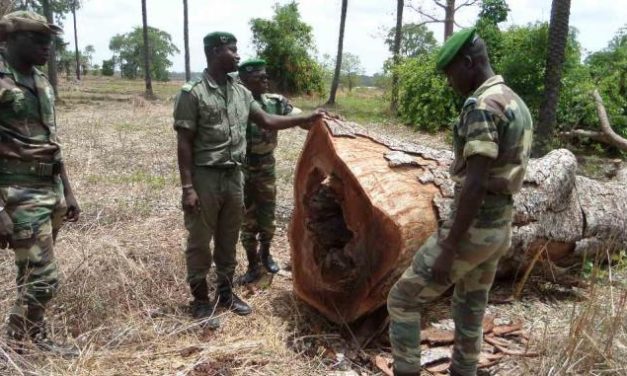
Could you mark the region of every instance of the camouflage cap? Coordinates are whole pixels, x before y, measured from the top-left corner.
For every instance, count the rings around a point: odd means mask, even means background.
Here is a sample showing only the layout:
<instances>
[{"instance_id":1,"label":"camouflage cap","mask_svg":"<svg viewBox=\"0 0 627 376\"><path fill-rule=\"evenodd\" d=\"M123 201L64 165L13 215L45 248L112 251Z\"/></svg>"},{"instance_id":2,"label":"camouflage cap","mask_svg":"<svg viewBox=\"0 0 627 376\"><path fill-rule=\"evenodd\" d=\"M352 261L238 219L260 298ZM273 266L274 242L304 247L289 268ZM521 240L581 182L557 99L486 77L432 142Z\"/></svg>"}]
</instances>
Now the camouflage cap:
<instances>
[{"instance_id":1,"label":"camouflage cap","mask_svg":"<svg viewBox=\"0 0 627 376\"><path fill-rule=\"evenodd\" d=\"M236 43L237 41L236 37L232 34L227 32L222 32L218 31L207 34L203 39L204 47L217 47L231 43Z\"/></svg>"},{"instance_id":2,"label":"camouflage cap","mask_svg":"<svg viewBox=\"0 0 627 376\"><path fill-rule=\"evenodd\" d=\"M261 59L248 59L239 65L238 70L238 72L243 73L248 73L256 71L259 71L265 68L267 64L265 60Z\"/></svg>"},{"instance_id":3,"label":"camouflage cap","mask_svg":"<svg viewBox=\"0 0 627 376\"><path fill-rule=\"evenodd\" d=\"M0 41L5 41L9 34L22 31L30 31L56 35L62 33L62 28L47 21L46 17L31 11L17 11L5 15L0 20Z\"/></svg>"},{"instance_id":4,"label":"camouflage cap","mask_svg":"<svg viewBox=\"0 0 627 376\"><path fill-rule=\"evenodd\" d=\"M452 61L465 44L476 36L476 27L472 27L461 30L455 33L448 38L439 51L436 64L436 68L439 70L444 70Z\"/></svg>"}]
</instances>

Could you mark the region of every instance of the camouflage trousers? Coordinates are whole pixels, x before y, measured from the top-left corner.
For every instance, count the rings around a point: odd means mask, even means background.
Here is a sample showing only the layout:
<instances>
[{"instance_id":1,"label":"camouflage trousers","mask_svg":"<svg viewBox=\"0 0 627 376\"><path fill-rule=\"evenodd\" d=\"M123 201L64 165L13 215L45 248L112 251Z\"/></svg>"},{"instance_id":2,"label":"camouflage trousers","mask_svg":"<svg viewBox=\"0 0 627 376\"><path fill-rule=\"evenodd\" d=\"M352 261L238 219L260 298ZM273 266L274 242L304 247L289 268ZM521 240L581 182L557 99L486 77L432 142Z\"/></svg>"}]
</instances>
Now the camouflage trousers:
<instances>
[{"instance_id":1,"label":"camouflage trousers","mask_svg":"<svg viewBox=\"0 0 627 376\"><path fill-rule=\"evenodd\" d=\"M427 304L443 294L454 284L455 288L452 300L452 314L455 325L454 343L451 368L461 375L475 375L483 338L482 322L499 259L510 248L512 209L511 205L496 209L484 208L460 243L453 261L448 284L437 284L432 277L431 268L442 250L437 242L449 233L446 225L435 234L431 236L415 255L410 265L390 291L387 304L390 317L389 333L395 369L402 372L419 374L421 369L420 352L421 309ZM486 215L497 214L486 220Z\"/></svg>"},{"instance_id":2,"label":"camouflage trousers","mask_svg":"<svg viewBox=\"0 0 627 376\"><path fill-rule=\"evenodd\" d=\"M245 170L245 179L244 198L245 212L242 226L241 241L245 249L256 249L258 243L269 245L274 237L275 230L276 186L275 160L273 155L271 154L266 157L257 159L253 156L249 156L249 163Z\"/></svg>"},{"instance_id":3,"label":"camouflage trousers","mask_svg":"<svg viewBox=\"0 0 627 376\"><path fill-rule=\"evenodd\" d=\"M55 183L43 185L12 185L0 186L0 195L5 204L5 209L14 223L14 230L10 244L15 254L15 263L17 267L17 298L10 314L25 317L27 306L34 305L45 306L53 297L58 286L58 272L53 250L53 246L56 235L63 222L63 217L67 211L61 182L58 178Z\"/></svg>"},{"instance_id":4,"label":"camouflage trousers","mask_svg":"<svg viewBox=\"0 0 627 376\"><path fill-rule=\"evenodd\" d=\"M212 261L215 261L218 287L224 289L230 289L236 265L236 248L243 211L243 180L241 168L224 168L196 167L194 171L193 184L200 201L200 212L184 212L185 225L188 231L188 237L186 251L187 279L189 283L205 279L211 267ZM212 238L214 243L213 255L209 248Z\"/></svg>"}]
</instances>

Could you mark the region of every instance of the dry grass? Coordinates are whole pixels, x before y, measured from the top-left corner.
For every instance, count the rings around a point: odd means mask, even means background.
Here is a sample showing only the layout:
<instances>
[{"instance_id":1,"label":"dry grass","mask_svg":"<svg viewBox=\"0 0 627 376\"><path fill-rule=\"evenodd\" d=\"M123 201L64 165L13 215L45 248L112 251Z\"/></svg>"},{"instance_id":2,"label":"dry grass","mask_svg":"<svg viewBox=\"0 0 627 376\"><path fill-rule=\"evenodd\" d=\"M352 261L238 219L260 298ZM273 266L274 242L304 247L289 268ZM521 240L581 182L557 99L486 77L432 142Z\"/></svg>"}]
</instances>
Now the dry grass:
<instances>
[{"instance_id":1,"label":"dry grass","mask_svg":"<svg viewBox=\"0 0 627 376\"><path fill-rule=\"evenodd\" d=\"M289 274L276 275L271 285L250 290L239 287L237 291L254 307L254 313L246 319L224 312L222 328L215 332L206 331L188 317L186 306L190 297L184 279L183 243L185 236L180 209L174 133L171 127L171 93L176 91L176 83L161 86L163 100L152 102L132 100L142 89L140 85L113 80L89 80L85 84L64 86L65 104L57 110L69 172L84 211L81 222L63 229L56 248L62 275L62 287L51 309L55 335L79 346L82 352L79 358L63 359L32 351L23 356L0 351L0 375L327 375L350 369L365 375L377 374L377 370L367 361L370 356L390 350L380 344L363 352L337 334L346 329L329 323L293 296ZM533 290L542 283L529 283L522 301L509 305L490 306L491 311L514 318L524 318L546 356L538 359L510 359L493 369L493 374L621 374L625 367L625 285L603 283L584 291L588 299L581 300ZM280 263L286 265L289 261L286 227L292 205L292 182L295 163L305 136L303 130L282 131L278 153L279 199L279 226L274 248ZM0 299L0 312L7 312L14 296L13 254L3 251L0 255L0 281L4 287ZM397 137L442 145L442 137L418 135L397 124L368 125ZM426 317L439 320L448 303L440 301ZM243 252L239 252L238 276L245 270Z\"/></svg>"}]
</instances>

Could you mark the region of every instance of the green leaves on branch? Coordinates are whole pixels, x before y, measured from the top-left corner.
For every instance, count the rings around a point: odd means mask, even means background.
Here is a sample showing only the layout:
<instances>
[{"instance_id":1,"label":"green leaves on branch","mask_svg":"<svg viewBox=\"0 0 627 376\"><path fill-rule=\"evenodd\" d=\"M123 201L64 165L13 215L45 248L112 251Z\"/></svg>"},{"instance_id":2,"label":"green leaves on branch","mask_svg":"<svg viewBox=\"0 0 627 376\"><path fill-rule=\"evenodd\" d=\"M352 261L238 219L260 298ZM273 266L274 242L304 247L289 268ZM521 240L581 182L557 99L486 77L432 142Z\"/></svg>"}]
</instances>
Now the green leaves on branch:
<instances>
[{"instance_id":1,"label":"green leaves on branch","mask_svg":"<svg viewBox=\"0 0 627 376\"><path fill-rule=\"evenodd\" d=\"M135 27L132 32L116 35L110 40L109 49L114 52L114 61L119 64L122 77L132 79L143 77L143 50L144 52L143 32L141 27ZM149 50L150 56L152 78L159 81L168 81L169 77L168 70L173 64L169 57L180 50L173 44L171 36L166 32L153 27L148 27ZM107 60L103 64L103 75L106 75L104 67Z\"/></svg>"},{"instance_id":2,"label":"green leaves on branch","mask_svg":"<svg viewBox=\"0 0 627 376\"><path fill-rule=\"evenodd\" d=\"M323 70L311 55L316 49L313 38L312 27L301 20L297 2L292 2L284 5L274 4L275 13L271 20L255 18L250 21L251 28L253 35L253 41L257 54L268 62L267 71L280 92L293 94L308 93L323 93Z\"/></svg>"}]
</instances>

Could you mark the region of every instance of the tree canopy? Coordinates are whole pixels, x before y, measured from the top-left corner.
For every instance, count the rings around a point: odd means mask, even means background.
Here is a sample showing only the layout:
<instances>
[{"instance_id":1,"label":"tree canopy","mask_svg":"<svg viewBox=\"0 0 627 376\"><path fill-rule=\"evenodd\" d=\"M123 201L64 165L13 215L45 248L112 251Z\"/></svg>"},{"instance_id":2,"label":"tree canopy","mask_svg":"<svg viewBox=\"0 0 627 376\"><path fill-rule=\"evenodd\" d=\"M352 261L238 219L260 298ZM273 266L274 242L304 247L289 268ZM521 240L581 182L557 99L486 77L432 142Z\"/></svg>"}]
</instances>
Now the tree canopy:
<instances>
[{"instance_id":1,"label":"tree canopy","mask_svg":"<svg viewBox=\"0 0 627 376\"><path fill-rule=\"evenodd\" d=\"M302 21L296 1L283 5L275 4L274 8L275 12L271 20L255 18L250 21L253 38L253 43L259 56L268 62L267 71L280 92L289 93L303 93L321 92L323 75L322 69L310 54L316 50L311 26Z\"/></svg>"},{"instance_id":2,"label":"tree canopy","mask_svg":"<svg viewBox=\"0 0 627 376\"><path fill-rule=\"evenodd\" d=\"M400 57L415 57L419 55L431 52L437 46L437 42L432 31L431 31L423 24L410 23L402 25L401 34ZM396 31L396 27L392 27L389 31L385 39L385 42L388 47L390 52L393 53L394 42L394 38Z\"/></svg>"},{"instance_id":3,"label":"tree canopy","mask_svg":"<svg viewBox=\"0 0 627 376\"><path fill-rule=\"evenodd\" d=\"M115 35L110 41L109 49L114 52L114 60L119 63L121 73L122 77L133 79L144 76L143 61L143 36L141 27L136 27L129 33ZM162 81L170 80L168 70L173 64L169 57L180 51L174 44L170 35L166 32L153 27L148 27L148 35L150 42L151 75L157 80Z\"/></svg>"}]
</instances>

